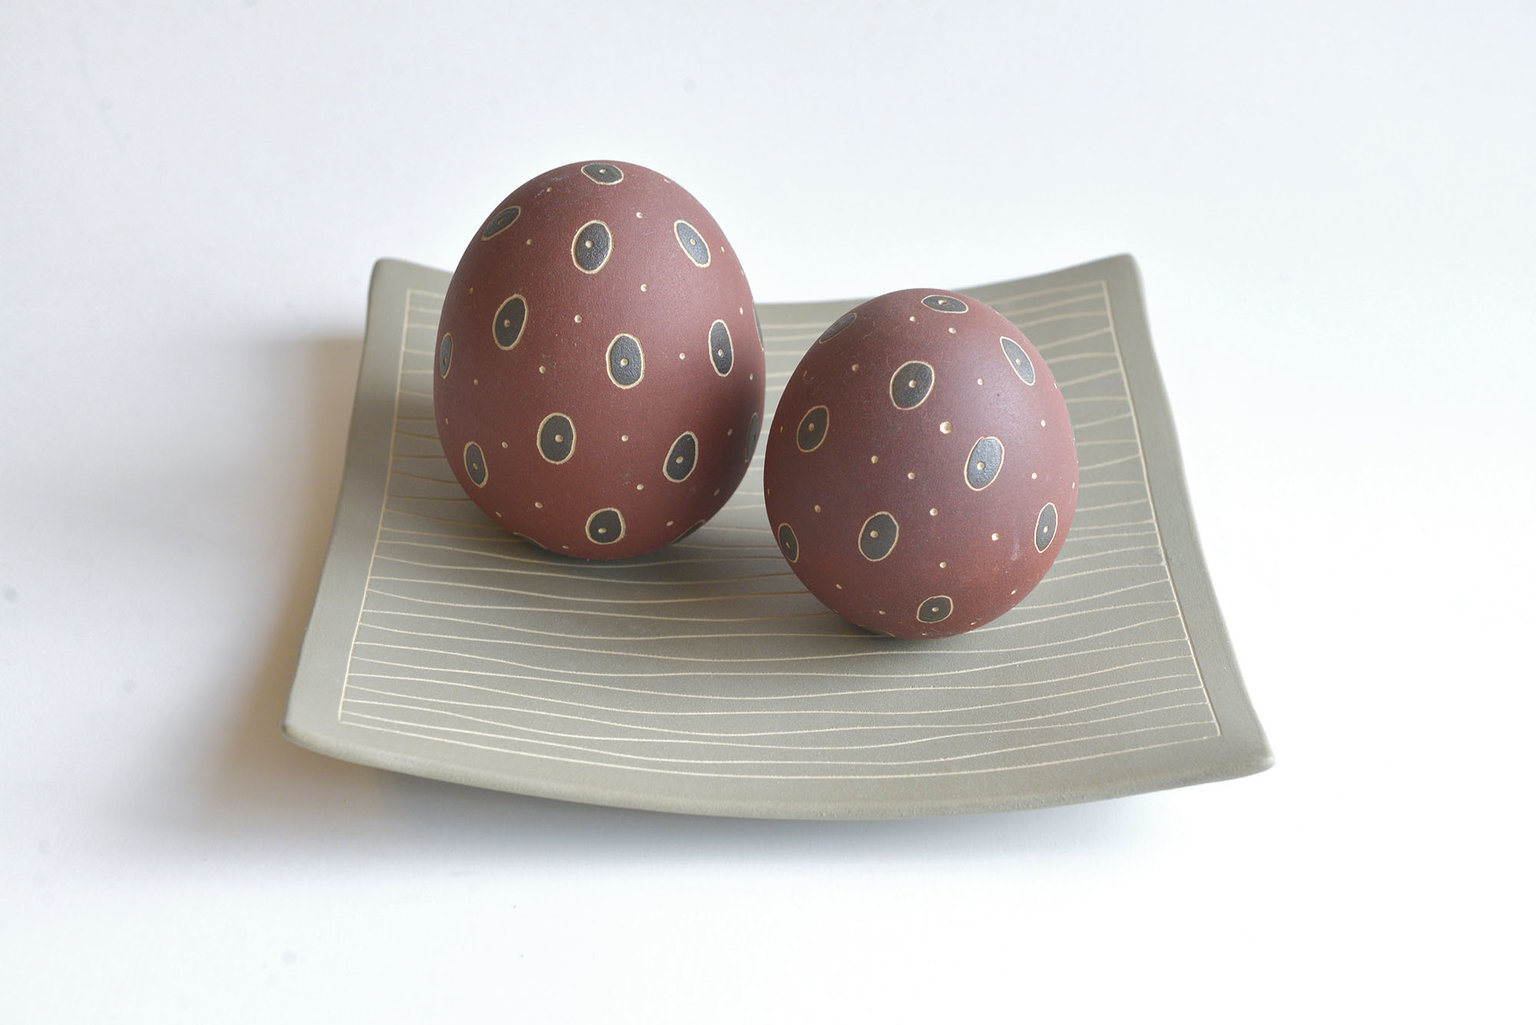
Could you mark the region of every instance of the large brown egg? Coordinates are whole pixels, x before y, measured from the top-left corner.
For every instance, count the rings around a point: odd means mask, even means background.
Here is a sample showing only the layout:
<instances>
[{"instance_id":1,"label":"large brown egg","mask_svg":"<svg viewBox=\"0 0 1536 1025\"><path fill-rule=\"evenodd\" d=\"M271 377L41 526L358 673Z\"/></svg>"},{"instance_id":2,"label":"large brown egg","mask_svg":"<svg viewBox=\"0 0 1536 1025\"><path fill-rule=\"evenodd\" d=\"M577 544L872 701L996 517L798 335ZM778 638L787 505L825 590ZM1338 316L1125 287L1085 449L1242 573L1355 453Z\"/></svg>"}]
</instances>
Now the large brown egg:
<instances>
[{"instance_id":1,"label":"large brown egg","mask_svg":"<svg viewBox=\"0 0 1536 1025\"><path fill-rule=\"evenodd\" d=\"M765 509L781 550L804 585L830 608L860 627L904 638L954 635L991 621L1016 606L1043 577L1062 547L1075 510L1079 466L1065 400L1039 353L1011 321L975 299L949 292L917 289L888 293L857 307L830 326L800 361L777 407L765 454Z\"/></svg>"},{"instance_id":2,"label":"large brown egg","mask_svg":"<svg viewBox=\"0 0 1536 1025\"><path fill-rule=\"evenodd\" d=\"M764 356L748 282L718 223L686 190L652 170L623 162L586 162L558 168L525 183L496 207L470 242L447 290L438 335L434 392L438 430L445 454L465 492L496 522L552 550L583 558L620 558L654 551L716 514L740 483L750 462L764 408Z\"/></svg>"}]
</instances>

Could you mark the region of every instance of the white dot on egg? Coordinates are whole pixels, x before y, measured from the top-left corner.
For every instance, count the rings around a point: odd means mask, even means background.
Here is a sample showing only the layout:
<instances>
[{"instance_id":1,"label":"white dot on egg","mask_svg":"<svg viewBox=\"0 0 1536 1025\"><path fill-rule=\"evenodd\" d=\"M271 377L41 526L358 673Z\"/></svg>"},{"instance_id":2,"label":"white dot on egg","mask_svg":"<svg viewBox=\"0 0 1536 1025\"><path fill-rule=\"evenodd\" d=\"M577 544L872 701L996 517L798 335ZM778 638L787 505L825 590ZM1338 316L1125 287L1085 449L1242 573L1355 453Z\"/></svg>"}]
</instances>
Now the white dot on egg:
<instances>
[{"instance_id":1,"label":"white dot on egg","mask_svg":"<svg viewBox=\"0 0 1536 1025\"><path fill-rule=\"evenodd\" d=\"M508 447L508 442L506 441L502 441L501 443L501 447L506 448Z\"/></svg>"},{"instance_id":2,"label":"white dot on egg","mask_svg":"<svg viewBox=\"0 0 1536 1025\"><path fill-rule=\"evenodd\" d=\"M1040 423L1041 428L1046 426L1046 420L1042 419Z\"/></svg>"},{"instance_id":3,"label":"white dot on egg","mask_svg":"<svg viewBox=\"0 0 1536 1025\"><path fill-rule=\"evenodd\" d=\"M937 508L930 508L929 513L930 517L935 517L939 514Z\"/></svg>"},{"instance_id":4,"label":"white dot on egg","mask_svg":"<svg viewBox=\"0 0 1536 1025\"><path fill-rule=\"evenodd\" d=\"M941 561L938 565L941 570L947 568L947 562Z\"/></svg>"},{"instance_id":5,"label":"white dot on egg","mask_svg":"<svg viewBox=\"0 0 1536 1025\"><path fill-rule=\"evenodd\" d=\"M534 507L538 509L543 509L543 503L539 501L535 501Z\"/></svg>"},{"instance_id":6,"label":"white dot on egg","mask_svg":"<svg viewBox=\"0 0 1536 1025\"><path fill-rule=\"evenodd\" d=\"M644 283L640 284L640 291L644 292L648 291L648 285Z\"/></svg>"},{"instance_id":7,"label":"white dot on egg","mask_svg":"<svg viewBox=\"0 0 1536 1025\"><path fill-rule=\"evenodd\" d=\"M640 483L636 485L636 491L640 491L644 490L644 483Z\"/></svg>"},{"instance_id":8,"label":"white dot on egg","mask_svg":"<svg viewBox=\"0 0 1536 1025\"><path fill-rule=\"evenodd\" d=\"M943 421L939 426L939 431L944 434L948 434L952 432L953 428L952 422L948 421Z\"/></svg>"},{"instance_id":9,"label":"white dot on egg","mask_svg":"<svg viewBox=\"0 0 1536 1025\"><path fill-rule=\"evenodd\" d=\"M1000 539L1000 535L994 531L991 536L991 540L996 541Z\"/></svg>"},{"instance_id":10,"label":"white dot on egg","mask_svg":"<svg viewBox=\"0 0 1536 1025\"><path fill-rule=\"evenodd\" d=\"M822 506L818 504L813 505L814 513L820 513L822 510Z\"/></svg>"},{"instance_id":11,"label":"white dot on egg","mask_svg":"<svg viewBox=\"0 0 1536 1025\"><path fill-rule=\"evenodd\" d=\"M876 464L880 461L878 455L870 455L870 461L872 464Z\"/></svg>"},{"instance_id":12,"label":"white dot on egg","mask_svg":"<svg viewBox=\"0 0 1536 1025\"><path fill-rule=\"evenodd\" d=\"M915 472L909 471L906 476L910 480L915 480L916 476Z\"/></svg>"}]
</instances>

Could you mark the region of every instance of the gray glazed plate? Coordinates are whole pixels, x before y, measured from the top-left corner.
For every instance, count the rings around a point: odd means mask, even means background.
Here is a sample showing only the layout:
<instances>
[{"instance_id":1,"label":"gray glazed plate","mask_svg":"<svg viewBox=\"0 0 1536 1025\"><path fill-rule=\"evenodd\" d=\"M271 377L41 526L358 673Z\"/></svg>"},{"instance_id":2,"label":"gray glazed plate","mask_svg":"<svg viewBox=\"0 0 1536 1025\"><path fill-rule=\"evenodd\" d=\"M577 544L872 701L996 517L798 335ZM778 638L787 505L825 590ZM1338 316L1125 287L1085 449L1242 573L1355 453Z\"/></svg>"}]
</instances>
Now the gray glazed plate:
<instances>
[{"instance_id":1,"label":"gray glazed plate","mask_svg":"<svg viewBox=\"0 0 1536 1025\"><path fill-rule=\"evenodd\" d=\"M283 726L294 742L340 759L423 776L549 798L687 813L782 818L875 818L1009 810L1111 797L1236 777L1268 768L1273 758L1242 684L1195 536L1169 410L1153 356L1135 264L1125 255L1033 278L964 290L1010 317L1044 355L1068 400L1081 460L1080 502L1064 549L1044 582L1007 616L958 638L917 642L873 636L846 624L804 591L778 553L763 513L760 450L739 492L706 527L660 553L625 562L585 563L550 554L507 534L481 514L455 483L434 434L431 365L447 273L398 261L379 261L372 281L366 340L334 529ZM760 306L769 375L766 423L799 357L824 327L857 302Z\"/></svg>"}]
</instances>

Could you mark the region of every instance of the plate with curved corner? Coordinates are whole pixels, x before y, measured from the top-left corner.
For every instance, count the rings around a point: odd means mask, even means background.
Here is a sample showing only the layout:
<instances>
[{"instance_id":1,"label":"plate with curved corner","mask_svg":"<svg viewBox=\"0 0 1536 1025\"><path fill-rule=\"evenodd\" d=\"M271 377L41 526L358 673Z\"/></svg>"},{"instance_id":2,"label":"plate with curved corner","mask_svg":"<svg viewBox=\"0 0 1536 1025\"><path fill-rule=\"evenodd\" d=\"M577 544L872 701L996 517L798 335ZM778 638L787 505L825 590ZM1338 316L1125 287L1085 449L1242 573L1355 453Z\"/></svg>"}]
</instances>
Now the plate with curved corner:
<instances>
[{"instance_id":1,"label":"plate with curved corner","mask_svg":"<svg viewBox=\"0 0 1536 1025\"><path fill-rule=\"evenodd\" d=\"M783 560L763 512L760 446L742 487L708 524L665 550L632 560L587 563L547 552L502 530L463 495L436 440L431 388L437 325L449 273L396 260L380 260L373 272L365 342L335 523L282 728L295 743L337 758L399 772L548 798L685 813L778 818L879 818L1011 810L1112 797L1237 777L1267 768L1273 758L1240 676L1196 538L1168 404L1154 358L1135 263L1125 255L1043 275L964 290L1012 319L1048 361L1068 402L1081 461L1079 506L1063 550L1043 582L1012 612L965 635L912 642L872 635L843 622L805 591ZM768 367L768 413L805 348L856 301L759 306Z\"/></svg>"}]
</instances>

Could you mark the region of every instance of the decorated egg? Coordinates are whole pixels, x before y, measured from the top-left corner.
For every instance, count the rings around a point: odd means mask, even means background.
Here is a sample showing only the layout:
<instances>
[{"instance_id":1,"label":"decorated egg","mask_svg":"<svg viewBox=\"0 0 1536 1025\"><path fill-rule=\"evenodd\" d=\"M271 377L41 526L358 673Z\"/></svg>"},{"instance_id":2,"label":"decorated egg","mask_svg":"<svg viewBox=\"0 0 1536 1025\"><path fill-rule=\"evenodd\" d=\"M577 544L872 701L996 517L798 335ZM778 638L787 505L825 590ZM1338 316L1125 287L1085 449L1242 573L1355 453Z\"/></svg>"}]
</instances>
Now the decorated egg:
<instances>
[{"instance_id":1,"label":"decorated egg","mask_svg":"<svg viewBox=\"0 0 1536 1025\"><path fill-rule=\"evenodd\" d=\"M638 165L589 161L557 168L526 182L495 208L471 240L447 288L438 332L434 379L435 414L444 454L468 496L497 523L551 550L583 558L622 558L657 550L705 522L729 499L749 467L764 412L764 355L746 276L718 224L690 194L668 178Z\"/></svg>"},{"instance_id":2,"label":"decorated egg","mask_svg":"<svg viewBox=\"0 0 1536 1025\"><path fill-rule=\"evenodd\" d=\"M804 585L827 606L858 626L902 638L956 635L995 619L1017 605L1044 576L1064 543L1076 507L1078 462L1065 400L1039 352L1013 323L976 299L949 292L917 289L893 292L868 301L837 319L805 353L778 403L765 453L765 509L780 550Z\"/></svg>"}]
</instances>

